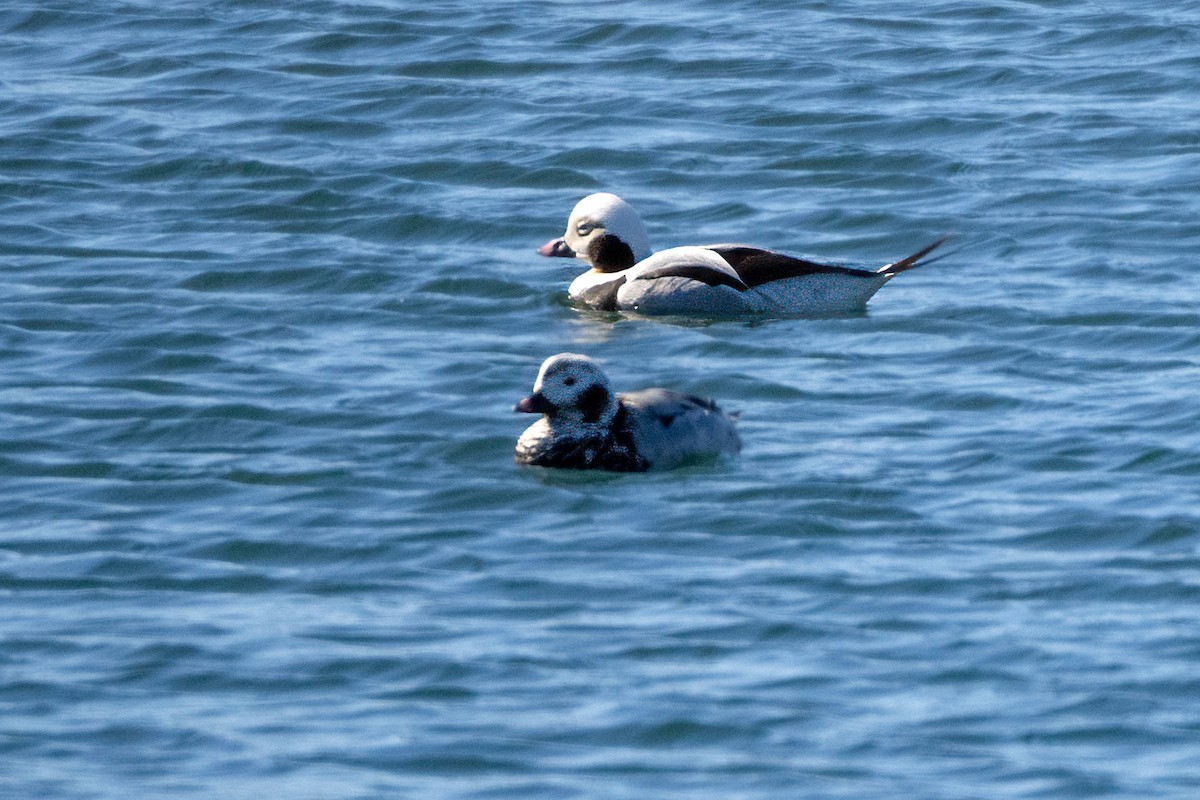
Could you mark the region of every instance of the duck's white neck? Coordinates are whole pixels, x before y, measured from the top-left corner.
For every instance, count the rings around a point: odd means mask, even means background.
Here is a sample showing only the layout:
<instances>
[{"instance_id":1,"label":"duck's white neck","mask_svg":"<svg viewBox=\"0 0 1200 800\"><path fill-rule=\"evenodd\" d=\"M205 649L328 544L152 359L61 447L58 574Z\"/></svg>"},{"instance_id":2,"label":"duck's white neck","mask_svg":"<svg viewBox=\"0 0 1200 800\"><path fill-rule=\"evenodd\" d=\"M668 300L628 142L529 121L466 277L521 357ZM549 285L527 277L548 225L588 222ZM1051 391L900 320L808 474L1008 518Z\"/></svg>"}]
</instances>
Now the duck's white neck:
<instances>
[{"instance_id":1,"label":"duck's white neck","mask_svg":"<svg viewBox=\"0 0 1200 800\"><path fill-rule=\"evenodd\" d=\"M591 290L613 282L622 280L626 278L631 270L625 270L618 272L601 272L594 269L590 269L574 279L569 288L569 295L574 299L579 299L580 295Z\"/></svg>"}]
</instances>

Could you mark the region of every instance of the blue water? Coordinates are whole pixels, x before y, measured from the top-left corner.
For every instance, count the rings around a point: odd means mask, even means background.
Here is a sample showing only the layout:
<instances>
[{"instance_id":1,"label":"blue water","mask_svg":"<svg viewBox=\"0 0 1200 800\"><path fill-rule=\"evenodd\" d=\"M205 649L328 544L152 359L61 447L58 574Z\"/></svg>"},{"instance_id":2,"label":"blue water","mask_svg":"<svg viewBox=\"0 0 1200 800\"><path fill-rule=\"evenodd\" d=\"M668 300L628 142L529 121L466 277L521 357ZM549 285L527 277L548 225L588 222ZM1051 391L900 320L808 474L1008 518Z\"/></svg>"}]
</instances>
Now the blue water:
<instances>
[{"instance_id":1,"label":"blue water","mask_svg":"<svg viewBox=\"0 0 1200 800\"><path fill-rule=\"evenodd\" d=\"M0 14L0 797L7 798L849 798L1197 798L1200 778L1200 5L936 0L926 3L659 0L655 2L78 2L9 0ZM882 265L952 231L953 256L895 279L859 314L815 320L680 322L581 312L564 301L573 268L535 254L585 193L616 191L641 210L657 246L742 240L831 261ZM742 456L646 476L555 474L513 465L512 446L528 419L510 412L546 356L566 349L600 358L620 389L662 385L711 396L741 413Z\"/></svg>"}]
</instances>

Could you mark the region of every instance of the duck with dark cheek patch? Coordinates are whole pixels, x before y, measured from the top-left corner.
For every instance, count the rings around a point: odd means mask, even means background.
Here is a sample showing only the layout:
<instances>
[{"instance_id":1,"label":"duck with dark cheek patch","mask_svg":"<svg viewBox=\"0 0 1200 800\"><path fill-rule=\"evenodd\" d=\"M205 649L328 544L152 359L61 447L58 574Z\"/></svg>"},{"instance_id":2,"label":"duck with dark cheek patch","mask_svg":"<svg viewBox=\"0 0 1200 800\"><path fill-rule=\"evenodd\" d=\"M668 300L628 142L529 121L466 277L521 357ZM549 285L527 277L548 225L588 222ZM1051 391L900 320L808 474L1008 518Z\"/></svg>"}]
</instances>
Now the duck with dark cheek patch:
<instances>
[{"instance_id":1,"label":"duck with dark cheek patch","mask_svg":"<svg viewBox=\"0 0 1200 800\"><path fill-rule=\"evenodd\" d=\"M741 446L732 418L709 400L659 388L614 395L607 375L597 362L583 355L564 353L550 357L542 364L531 395L520 401L513 410L544 415L524 432L516 444L516 463L567 469L592 469L625 472L674 467L694 459L738 452Z\"/></svg>"},{"instance_id":2,"label":"duck with dark cheek patch","mask_svg":"<svg viewBox=\"0 0 1200 800\"><path fill-rule=\"evenodd\" d=\"M568 290L571 299L587 307L605 311L635 311L645 314L732 314L813 315L839 314L861 310L879 289L897 275L938 259L927 257L946 240L939 239L904 258L871 270L814 262L767 249L740 244L722 244L676 247L654 253L644 224L632 206L610 193L597 193L581 199L572 210L564 235L546 243L537 251L544 256L576 259L591 267L572 282Z\"/></svg>"}]
</instances>

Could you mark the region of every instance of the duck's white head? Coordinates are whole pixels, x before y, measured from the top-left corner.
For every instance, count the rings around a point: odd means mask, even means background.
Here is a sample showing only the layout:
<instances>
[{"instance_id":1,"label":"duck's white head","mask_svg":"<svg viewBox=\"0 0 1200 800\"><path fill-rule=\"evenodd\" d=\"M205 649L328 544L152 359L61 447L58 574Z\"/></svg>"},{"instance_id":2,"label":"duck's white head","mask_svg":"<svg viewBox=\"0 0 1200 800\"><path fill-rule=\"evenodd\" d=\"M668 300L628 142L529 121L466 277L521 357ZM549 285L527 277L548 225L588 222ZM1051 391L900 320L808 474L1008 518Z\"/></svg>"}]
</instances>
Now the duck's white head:
<instances>
[{"instance_id":1,"label":"duck's white head","mask_svg":"<svg viewBox=\"0 0 1200 800\"><path fill-rule=\"evenodd\" d=\"M608 377L600 365L587 356L569 353L561 353L544 360L533 388L533 394L520 401L513 409L520 412L545 414L552 424L610 423L617 411L617 401L610 387Z\"/></svg>"},{"instance_id":2,"label":"duck's white head","mask_svg":"<svg viewBox=\"0 0 1200 800\"><path fill-rule=\"evenodd\" d=\"M633 207L617 196L609 193L595 193L580 200L571 212L565 234L560 238L551 240L539 248L538 252L544 256L574 257L585 261L596 270L602 272L619 272L652 255L648 234L642 221Z\"/></svg>"}]
</instances>

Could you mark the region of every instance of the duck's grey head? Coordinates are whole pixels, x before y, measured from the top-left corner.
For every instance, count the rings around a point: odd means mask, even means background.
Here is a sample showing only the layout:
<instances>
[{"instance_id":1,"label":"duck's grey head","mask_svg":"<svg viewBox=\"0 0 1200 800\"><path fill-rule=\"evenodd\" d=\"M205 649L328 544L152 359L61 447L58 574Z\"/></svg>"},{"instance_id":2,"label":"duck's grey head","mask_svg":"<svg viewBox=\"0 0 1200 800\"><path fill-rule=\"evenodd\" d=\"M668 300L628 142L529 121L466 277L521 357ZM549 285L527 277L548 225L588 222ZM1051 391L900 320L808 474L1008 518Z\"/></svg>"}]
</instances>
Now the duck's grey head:
<instances>
[{"instance_id":1,"label":"duck's grey head","mask_svg":"<svg viewBox=\"0 0 1200 800\"><path fill-rule=\"evenodd\" d=\"M617 411L617 401L611 389L607 375L597 362L584 355L561 353L546 359L543 363L533 387L533 393L519 402L513 409L520 412L545 414L552 423L570 423L608 424Z\"/></svg>"},{"instance_id":2,"label":"duck's grey head","mask_svg":"<svg viewBox=\"0 0 1200 800\"><path fill-rule=\"evenodd\" d=\"M583 260L599 272L619 272L652 255L648 234L642 221L633 207L617 196L609 193L595 193L580 200L571 212L565 234L560 238L551 240L539 248L538 252L544 256L573 257Z\"/></svg>"}]
</instances>

